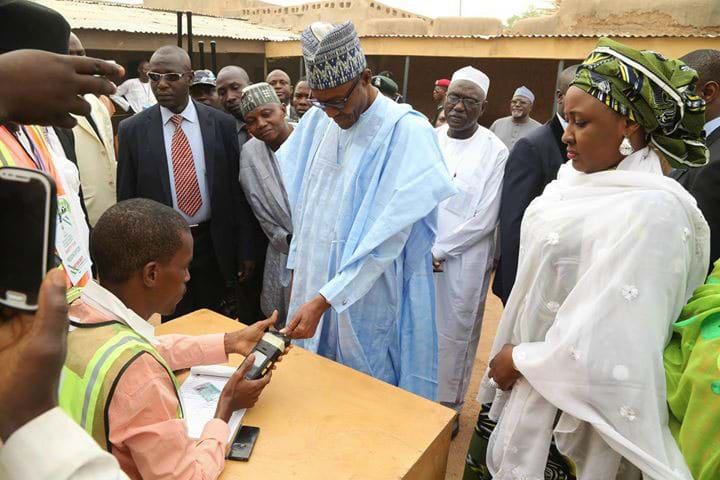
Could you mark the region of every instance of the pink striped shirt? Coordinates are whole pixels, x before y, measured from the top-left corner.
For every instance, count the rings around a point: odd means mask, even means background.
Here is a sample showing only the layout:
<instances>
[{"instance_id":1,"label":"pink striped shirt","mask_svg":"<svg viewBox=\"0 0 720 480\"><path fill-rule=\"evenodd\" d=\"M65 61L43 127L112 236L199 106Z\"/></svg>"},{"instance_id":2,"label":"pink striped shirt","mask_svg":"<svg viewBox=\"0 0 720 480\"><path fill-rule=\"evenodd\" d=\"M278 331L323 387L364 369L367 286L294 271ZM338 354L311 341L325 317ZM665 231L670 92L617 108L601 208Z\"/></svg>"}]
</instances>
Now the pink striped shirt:
<instances>
[{"instance_id":1,"label":"pink striped shirt","mask_svg":"<svg viewBox=\"0 0 720 480\"><path fill-rule=\"evenodd\" d=\"M206 426L200 440L196 441L188 437L184 421L176 418L178 403L177 392L165 369L150 354L142 354L123 372L118 382L109 407L109 436L113 454L123 470L131 479L160 480L216 479L223 470L225 452L229 430L227 423L218 419L211 420ZM197 365L207 365L227 362L223 333L199 336L167 335L156 337L159 342L156 349L174 371ZM69 315L82 323L98 323L113 319L77 299L71 306Z\"/></svg>"}]
</instances>

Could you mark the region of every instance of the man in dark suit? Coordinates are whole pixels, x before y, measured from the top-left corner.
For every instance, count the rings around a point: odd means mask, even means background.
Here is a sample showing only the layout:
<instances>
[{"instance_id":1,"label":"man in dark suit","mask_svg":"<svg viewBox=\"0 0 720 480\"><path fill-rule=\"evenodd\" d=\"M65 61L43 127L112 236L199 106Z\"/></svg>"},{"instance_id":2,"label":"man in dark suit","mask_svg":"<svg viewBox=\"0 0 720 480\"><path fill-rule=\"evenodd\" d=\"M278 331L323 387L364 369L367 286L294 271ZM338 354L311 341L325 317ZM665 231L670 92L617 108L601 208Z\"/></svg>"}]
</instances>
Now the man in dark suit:
<instances>
[{"instance_id":1,"label":"man in dark suit","mask_svg":"<svg viewBox=\"0 0 720 480\"><path fill-rule=\"evenodd\" d=\"M680 59L698 72L699 79L696 85L696 92L706 101L706 123L704 128L706 136L706 143L710 151L709 163L703 167L694 169L676 170L671 173L672 177L678 180L696 199L699 207L706 219L710 227L711 234L710 271L714 262L720 258L720 51L707 49L693 51Z\"/></svg>"},{"instance_id":2,"label":"man in dark suit","mask_svg":"<svg viewBox=\"0 0 720 480\"><path fill-rule=\"evenodd\" d=\"M499 224L500 234L500 256L492 287L493 293L506 304L515 280L518 264L521 222L525 211L533 199L542 193L546 185L556 178L558 169L566 160L566 146L561 139L565 128L563 115L564 96L575 74L577 66L571 66L562 71L558 79L558 87L556 91L557 114L548 122L517 141L510 153L506 165L502 192Z\"/></svg>"},{"instance_id":3,"label":"man in dark suit","mask_svg":"<svg viewBox=\"0 0 720 480\"><path fill-rule=\"evenodd\" d=\"M239 150L234 118L190 99L189 88L193 75L187 52L175 46L165 46L157 50L151 58L149 75L152 89L158 104L121 122L119 130L118 187L118 200L140 197L152 199L175 208L190 225L194 241L193 261L189 266L190 277L185 295L173 316L179 316L200 308L208 308L219 311L227 287L236 284L256 255L254 242L246 227L253 217L238 181L238 167Z\"/></svg>"}]
</instances>

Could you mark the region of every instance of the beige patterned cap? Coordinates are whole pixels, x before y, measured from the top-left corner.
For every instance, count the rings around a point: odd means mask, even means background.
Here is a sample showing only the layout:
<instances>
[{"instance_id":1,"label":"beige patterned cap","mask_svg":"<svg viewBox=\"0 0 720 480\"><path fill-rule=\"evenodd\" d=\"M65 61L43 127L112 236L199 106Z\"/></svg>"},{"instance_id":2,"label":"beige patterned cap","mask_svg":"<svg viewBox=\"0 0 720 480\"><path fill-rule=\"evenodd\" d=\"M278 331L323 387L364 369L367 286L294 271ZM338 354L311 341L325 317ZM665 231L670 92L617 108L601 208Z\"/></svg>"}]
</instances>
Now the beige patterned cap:
<instances>
[{"instance_id":1,"label":"beige patterned cap","mask_svg":"<svg viewBox=\"0 0 720 480\"><path fill-rule=\"evenodd\" d=\"M247 86L242 91L240 102L241 113L243 116L261 106L271 103L281 104L279 99L272 86L265 82L261 82Z\"/></svg>"}]
</instances>

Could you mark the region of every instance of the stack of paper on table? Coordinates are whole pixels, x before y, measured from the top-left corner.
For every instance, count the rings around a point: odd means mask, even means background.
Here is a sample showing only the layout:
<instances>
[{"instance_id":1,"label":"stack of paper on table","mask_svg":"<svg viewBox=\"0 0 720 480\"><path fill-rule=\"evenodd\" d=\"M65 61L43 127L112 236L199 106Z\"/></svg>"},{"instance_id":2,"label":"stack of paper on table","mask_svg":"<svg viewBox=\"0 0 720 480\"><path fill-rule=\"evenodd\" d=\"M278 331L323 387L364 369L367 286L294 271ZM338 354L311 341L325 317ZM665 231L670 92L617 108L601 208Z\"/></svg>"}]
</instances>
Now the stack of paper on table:
<instances>
[{"instance_id":1,"label":"stack of paper on table","mask_svg":"<svg viewBox=\"0 0 720 480\"><path fill-rule=\"evenodd\" d=\"M191 367L190 375L180 387L180 397L189 436L194 439L199 439L207 423L214 418L220 393L231 376L236 371L236 367L221 365ZM242 409L234 412L228 423L230 430L229 443L233 440L241 424L246 409Z\"/></svg>"}]
</instances>

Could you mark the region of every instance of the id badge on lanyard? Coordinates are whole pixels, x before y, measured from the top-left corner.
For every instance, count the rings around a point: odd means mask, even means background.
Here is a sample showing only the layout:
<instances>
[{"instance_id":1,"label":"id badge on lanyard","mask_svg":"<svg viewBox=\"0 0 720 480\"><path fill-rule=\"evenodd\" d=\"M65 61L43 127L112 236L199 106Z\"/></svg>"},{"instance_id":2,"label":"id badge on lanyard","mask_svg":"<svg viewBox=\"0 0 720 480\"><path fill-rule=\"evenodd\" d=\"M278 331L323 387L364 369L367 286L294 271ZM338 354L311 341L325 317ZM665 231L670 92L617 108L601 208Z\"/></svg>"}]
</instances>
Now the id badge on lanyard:
<instances>
[{"instance_id":1,"label":"id badge on lanyard","mask_svg":"<svg viewBox=\"0 0 720 480\"><path fill-rule=\"evenodd\" d=\"M78 285L85 275L91 272L91 261L85 248L80 244L78 240L81 234L74 221L70 204L67 198L64 196L58 196L56 235L56 249L63 264L65 270L73 285Z\"/></svg>"},{"instance_id":2,"label":"id badge on lanyard","mask_svg":"<svg viewBox=\"0 0 720 480\"><path fill-rule=\"evenodd\" d=\"M82 237L82 233L77 226L77 221L74 217L72 208L57 168L53 168L58 174L54 175L56 183L62 183L58 186L57 205L56 232L55 248L68 277L73 285L78 285L86 274L91 273L91 261L89 257L89 253L78 240ZM48 173L50 170L45 162L50 159L44 159L40 149L23 125L24 138L29 143L30 151L28 155L39 170Z\"/></svg>"}]
</instances>

